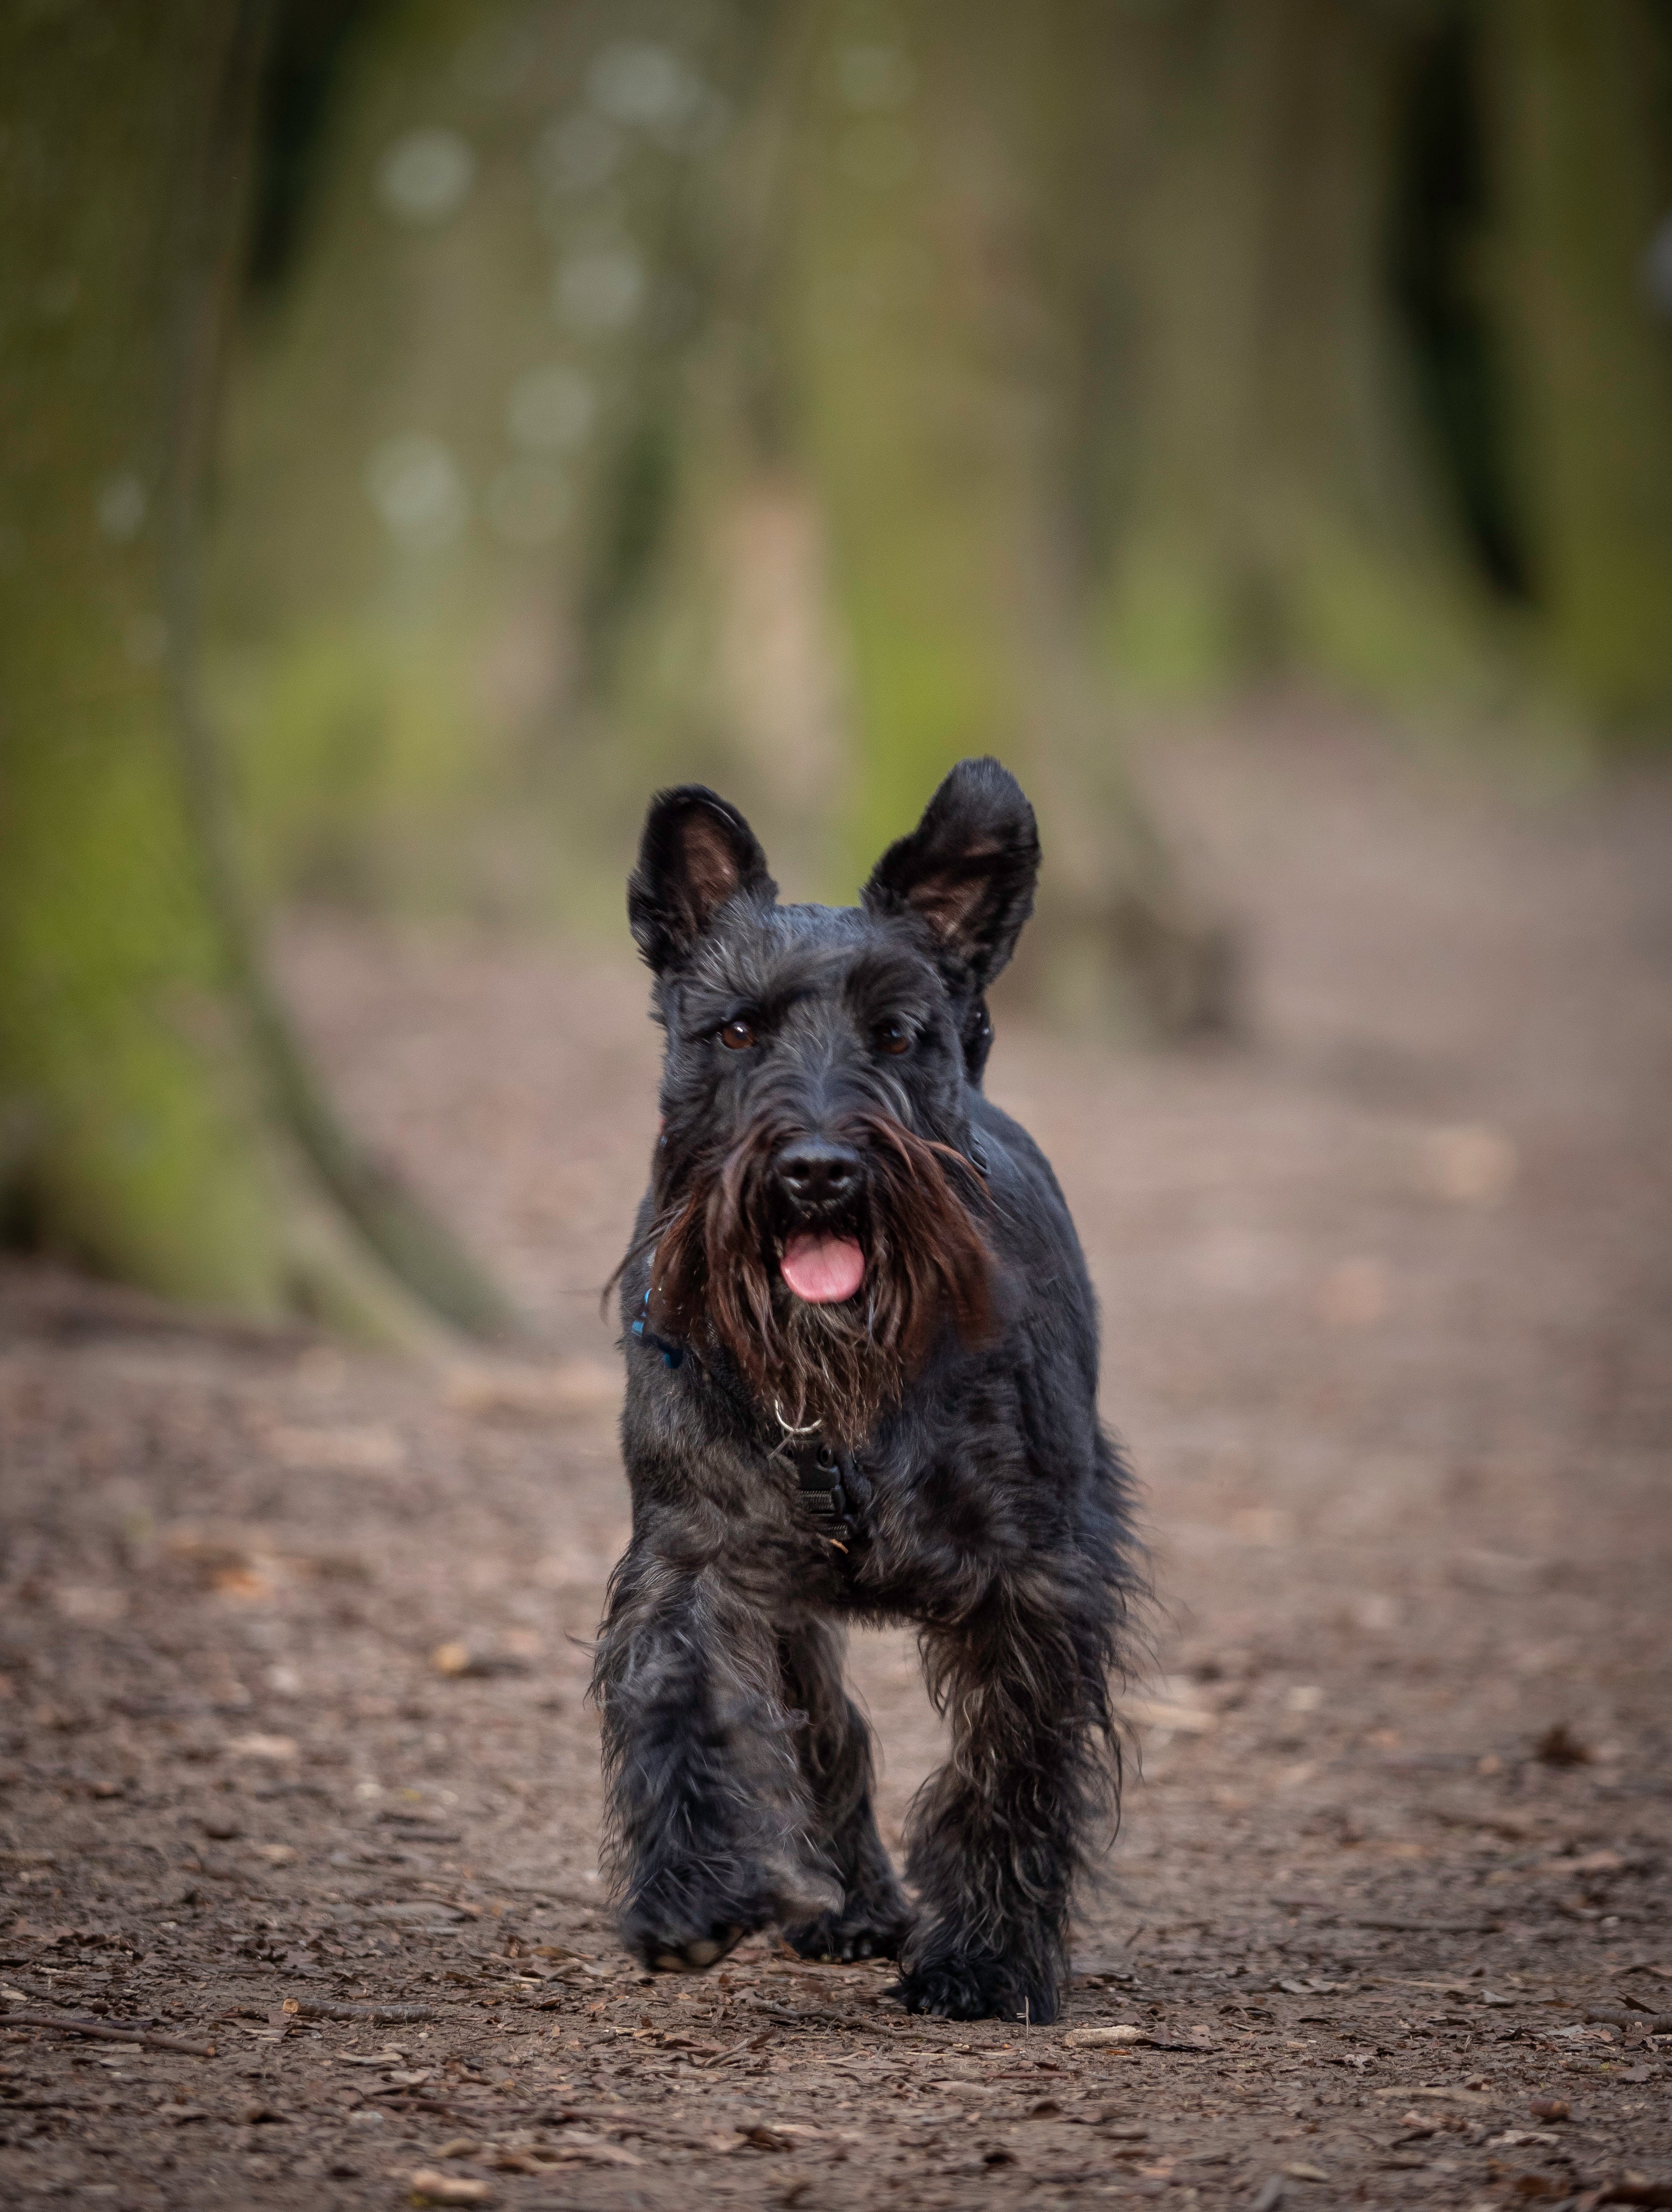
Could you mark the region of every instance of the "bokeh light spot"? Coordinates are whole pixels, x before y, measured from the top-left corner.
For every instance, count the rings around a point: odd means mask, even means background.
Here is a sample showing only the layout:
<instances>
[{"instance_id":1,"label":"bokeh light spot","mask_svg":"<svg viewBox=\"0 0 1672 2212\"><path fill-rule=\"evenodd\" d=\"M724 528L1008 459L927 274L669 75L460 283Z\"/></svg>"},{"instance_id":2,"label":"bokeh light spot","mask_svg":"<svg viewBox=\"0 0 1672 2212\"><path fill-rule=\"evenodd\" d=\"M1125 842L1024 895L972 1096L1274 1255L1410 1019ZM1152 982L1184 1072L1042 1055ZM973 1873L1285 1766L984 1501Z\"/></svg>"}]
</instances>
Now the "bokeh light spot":
<instances>
[{"instance_id":1,"label":"bokeh light spot","mask_svg":"<svg viewBox=\"0 0 1672 2212\"><path fill-rule=\"evenodd\" d=\"M678 129L696 113L703 102L706 88L694 70L672 49L652 41L623 40L604 49L594 60L587 77L587 91L595 107L617 123L655 131Z\"/></svg>"},{"instance_id":2,"label":"bokeh light spot","mask_svg":"<svg viewBox=\"0 0 1672 2212\"><path fill-rule=\"evenodd\" d=\"M394 540L411 550L435 550L456 538L467 519L468 503L464 478L452 453L441 441L425 434L407 432L383 441L368 458L363 478L367 495Z\"/></svg>"},{"instance_id":3,"label":"bokeh light spot","mask_svg":"<svg viewBox=\"0 0 1672 2212\"><path fill-rule=\"evenodd\" d=\"M378 200L396 219L416 225L435 224L453 216L467 200L476 176L476 157L465 140L457 132L443 127L423 127L409 131L392 142L378 164L375 180Z\"/></svg>"},{"instance_id":4,"label":"bokeh light spot","mask_svg":"<svg viewBox=\"0 0 1672 2212\"><path fill-rule=\"evenodd\" d=\"M643 264L635 252L623 245L585 248L568 258L558 270L554 306L562 322L583 331L605 332L623 330L635 319L646 295L647 280Z\"/></svg>"},{"instance_id":5,"label":"bokeh light spot","mask_svg":"<svg viewBox=\"0 0 1672 2212\"><path fill-rule=\"evenodd\" d=\"M131 542L143 527L149 503L145 488L137 474L124 471L104 480L95 494L94 510L99 528L106 539L116 544Z\"/></svg>"}]
</instances>

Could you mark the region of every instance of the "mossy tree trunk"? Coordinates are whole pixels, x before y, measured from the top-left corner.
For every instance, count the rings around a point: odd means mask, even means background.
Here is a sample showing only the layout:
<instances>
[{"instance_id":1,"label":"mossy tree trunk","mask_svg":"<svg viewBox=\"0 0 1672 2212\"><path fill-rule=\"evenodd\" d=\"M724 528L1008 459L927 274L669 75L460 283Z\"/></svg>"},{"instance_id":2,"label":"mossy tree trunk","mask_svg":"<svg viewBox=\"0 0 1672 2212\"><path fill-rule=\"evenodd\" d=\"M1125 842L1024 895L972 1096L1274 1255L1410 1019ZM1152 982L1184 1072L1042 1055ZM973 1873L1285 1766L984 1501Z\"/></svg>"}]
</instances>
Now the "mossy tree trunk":
<instances>
[{"instance_id":1,"label":"mossy tree trunk","mask_svg":"<svg viewBox=\"0 0 1672 2212\"><path fill-rule=\"evenodd\" d=\"M1491 687L1495 654L1484 604L1420 430L1405 342L1395 319L1385 267L1397 100L1408 36L1402 13L1324 0L1204 0L1204 5L1147 20L1139 11L1077 9L1088 102L1080 126L1092 149L1107 149L1104 190L1088 190L1132 355L1124 403L1104 424L1119 443L1100 635L1110 666L1140 690L1187 691L1288 675L1318 676L1374 698L1477 700Z\"/></svg>"},{"instance_id":2,"label":"mossy tree trunk","mask_svg":"<svg viewBox=\"0 0 1672 2212\"><path fill-rule=\"evenodd\" d=\"M1672 331L1653 316L1644 263L1672 189L1657 93L1654 26L1642 0L1488 0L1484 46L1499 222L1488 282L1509 343L1512 459L1544 650L1551 672L1572 700L1628 722L1672 705Z\"/></svg>"},{"instance_id":3,"label":"mossy tree trunk","mask_svg":"<svg viewBox=\"0 0 1672 2212\"><path fill-rule=\"evenodd\" d=\"M264 1316L305 1311L388 1340L423 1334L423 1307L476 1327L503 1320L503 1308L434 1224L343 1137L306 1068L261 969L241 903L195 690L195 529L261 22L258 7L179 0L143 10L114 0L84 0L67 9L9 11L0 29L0 413L8 426L0 460L0 1181L13 1226L110 1273L161 1293Z\"/></svg>"}]
</instances>

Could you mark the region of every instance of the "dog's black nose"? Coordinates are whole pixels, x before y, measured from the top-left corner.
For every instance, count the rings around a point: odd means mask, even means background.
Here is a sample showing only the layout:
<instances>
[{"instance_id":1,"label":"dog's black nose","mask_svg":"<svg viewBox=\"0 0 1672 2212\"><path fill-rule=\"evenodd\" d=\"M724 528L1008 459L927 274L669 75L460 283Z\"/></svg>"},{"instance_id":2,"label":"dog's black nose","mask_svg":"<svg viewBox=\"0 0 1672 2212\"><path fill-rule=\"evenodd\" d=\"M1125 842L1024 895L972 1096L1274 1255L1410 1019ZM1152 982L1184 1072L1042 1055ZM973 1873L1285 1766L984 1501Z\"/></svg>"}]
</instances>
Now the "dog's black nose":
<instances>
[{"instance_id":1,"label":"dog's black nose","mask_svg":"<svg viewBox=\"0 0 1672 2212\"><path fill-rule=\"evenodd\" d=\"M859 1154L847 1147L818 1139L801 1139L787 1148L775 1162L775 1173L781 1190L797 1206L810 1207L832 1205L852 1196L858 1188L862 1165Z\"/></svg>"}]
</instances>

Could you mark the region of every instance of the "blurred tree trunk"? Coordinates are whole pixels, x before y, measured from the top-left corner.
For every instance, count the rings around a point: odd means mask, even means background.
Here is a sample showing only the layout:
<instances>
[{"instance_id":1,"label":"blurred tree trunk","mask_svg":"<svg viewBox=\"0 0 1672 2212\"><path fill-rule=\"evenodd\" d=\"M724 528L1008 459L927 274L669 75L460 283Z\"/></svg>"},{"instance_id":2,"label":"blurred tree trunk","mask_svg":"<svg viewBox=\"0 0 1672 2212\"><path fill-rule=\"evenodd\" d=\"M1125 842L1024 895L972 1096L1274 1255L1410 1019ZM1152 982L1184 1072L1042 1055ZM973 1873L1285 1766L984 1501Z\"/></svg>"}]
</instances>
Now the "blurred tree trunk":
<instances>
[{"instance_id":1,"label":"blurred tree trunk","mask_svg":"<svg viewBox=\"0 0 1672 2212\"><path fill-rule=\"evenodd\" d=\"M958 757L992 750L1017 769L1039 807L1050 862L1014 987L1063 1019L1097 1022L1115 1014L1172 1033L1225 1022L1232 985L1227 939L1176 878L1134 787L1084 646L1067 481L1074 334L1055 276L1057 137L1073 64L1054 15L977 0L954 15L924 0L877 32L823 0L788 0L760 12L747 73L726 86L742 121L713 196L702 288L709 312L678 390L678 492L648 587L611 652L612 704L643 765L739 781L790 882L844 899Z\"/></svg>"},{"instance_id":2,"label":"blurred tree trunk","mask_svg":"<svg viewBox=\"0 0 1672 2212\"><path fill-rule=\"evenodd\" d=\"M313 1085L260 969L230 860L214 758L196 700L196 526L261 32L260 8L186 0L143 10L110 0L9 13L0 28L0 293L3 519L0 520L0 1182L15 1229L160 1293L269 1316L302 1310L390 1340L423 1334L416 1299L467 1326L499 1322L504 1310L438 1228L345 1139Z\"/></svg>"},{"instance_id":3,"label":"blurred tree trunk","mask_svg":"<svg viewBox=\"0 0 1672 2212\"><path fill-rule=\"evenodd\" d=\"M914 817L940 775L962 754L993 750L1014 765L1039 805L1051 864L1018 985L1064 1018L1096 1019L1115 997L1171 1031L1223 1024L1231 981L1225 934L1177 880L1133 782L1116 723L1085 653L1073 526L1071 435L1081 324L1062 252L1061 149L1085 64L1060 3L1024 9L976 0L955 11L918 0L901 11L898 44L846 32L840 8L814 4L799 65L792 173L782 197L781 343L805 464L829 527L835 592L849 653L859 772L851 857L861 867Z\"/></svg>"},{"instance_id":4,"label":"blurred tree trunk","mask_svg":"<svg viewBox=\"0 0 1672 2212\"><path fill-rule=\"evenodd\" d=\"M1492 273L1494 304L1508 335L1513 455L1546 652L1556 679L1577 702L1627 720L1672 703L1672 334L1652 320L1643 259L1669 197L1663 125L1657 136L1654 26L1642 0L1489 0L1486 10L1487 105L1495 155L1498 246Z\"/></svg>"},{"instance_id":5,"label":"blurred tree trunk","mask_svg":"<svg viewBox=\"0 0 1672 2212\"><path fill-rule=\"evenodd\" d=\"M1116 508L1104 522L1110 568L1100 631L1112 667L1140 688L1184 689L1295 673L1320 675L1380 697L1479 696L1492 667L1483 604L1422 436L1385 270L1397 94L1405 44L1401 13L1331 0L1208 0L1168 14L1075 7L1090 210L1134 356L1123 408L1103 424L1121 450L1102 470Z\"/></svg>"}]
</instances>

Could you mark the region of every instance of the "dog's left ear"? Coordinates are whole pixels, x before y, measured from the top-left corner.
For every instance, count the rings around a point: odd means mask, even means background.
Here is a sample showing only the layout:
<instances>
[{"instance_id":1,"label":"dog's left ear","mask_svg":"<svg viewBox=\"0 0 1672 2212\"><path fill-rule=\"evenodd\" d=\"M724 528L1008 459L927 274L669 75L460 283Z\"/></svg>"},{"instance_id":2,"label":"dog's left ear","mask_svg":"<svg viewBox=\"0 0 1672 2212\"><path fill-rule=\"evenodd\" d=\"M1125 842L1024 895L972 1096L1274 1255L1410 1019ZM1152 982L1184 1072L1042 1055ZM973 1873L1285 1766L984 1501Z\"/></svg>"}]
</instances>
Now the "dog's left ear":
<instances>
[{"instance_id":1,"label":"dog's left ear","mask_svg":"<svg viewBox=\"0 0 1672 2212\"><path fill-rule=\"evenodd\" d=\"M913 913L927 922L939 944L942 957L961 971L978 992L984 991L1006 964L1032 907L1041 854L1034 813L1014 777L990 757L964 760L944 778L915 831L887 848L861 895L866 908L873 913Z\"/></svg>"},{"instance_id":2,"label":"dog's left ear","mask_svg":"<svg viewBox=\"0 0 1672 2212\"><path fill-rule=\"evenodd\" d=\"M648 811L636 868L629 880L629 921L641 956L657 975L684 963L725 905L742 892L769 902L777 896L763 850L744 816L708 787L691 784L655 794Z\"/></svg>"}]
</instances>

